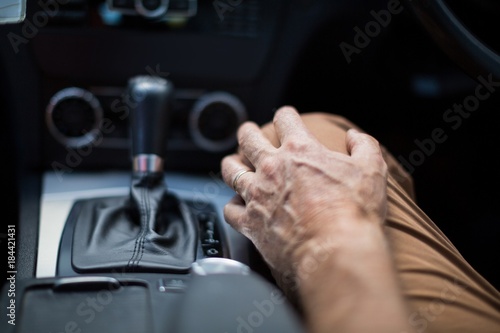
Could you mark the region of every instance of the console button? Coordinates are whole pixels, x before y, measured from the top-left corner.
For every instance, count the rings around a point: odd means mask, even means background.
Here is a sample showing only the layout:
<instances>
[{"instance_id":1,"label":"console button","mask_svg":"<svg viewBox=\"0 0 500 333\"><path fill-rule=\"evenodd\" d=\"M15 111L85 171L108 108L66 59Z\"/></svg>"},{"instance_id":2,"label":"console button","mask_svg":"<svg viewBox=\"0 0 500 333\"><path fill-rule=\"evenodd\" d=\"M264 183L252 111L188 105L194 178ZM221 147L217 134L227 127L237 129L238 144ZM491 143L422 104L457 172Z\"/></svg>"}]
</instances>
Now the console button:
<instances>
[{"instance_id":1,"label":"console button","mask_svg":"<svg viewBox=\"0 0 500 333\"><path fill-rule=\"evenodd\" d=\"M218 251L214 248L210 248L206 250L206 254L211 257L214 257L219 255L219 251Z\"/></svg>"},{"instance_id":2,"label":"console button","mask_svg":"<svg viewBox=\"0 0 500 333\"><path fill-rule=\"evenodd\" d=\"M202 212L197 215L200 229L200 237L201 245L204 255L208 257L223 257L222 246L219 233L216 224L215 216L215 212Z\"/></svg>"},{"instance_id":3,"label":"console button","mask_svg":"<svg viewBox=\"0 0 500 333\"><path fill-rule=\"evenodd\" d=\"M158 288L160 292L184 292L184 291L187 287L187 281L181 278L163 278L158 281Z\"/></svg>"}]
</instances>

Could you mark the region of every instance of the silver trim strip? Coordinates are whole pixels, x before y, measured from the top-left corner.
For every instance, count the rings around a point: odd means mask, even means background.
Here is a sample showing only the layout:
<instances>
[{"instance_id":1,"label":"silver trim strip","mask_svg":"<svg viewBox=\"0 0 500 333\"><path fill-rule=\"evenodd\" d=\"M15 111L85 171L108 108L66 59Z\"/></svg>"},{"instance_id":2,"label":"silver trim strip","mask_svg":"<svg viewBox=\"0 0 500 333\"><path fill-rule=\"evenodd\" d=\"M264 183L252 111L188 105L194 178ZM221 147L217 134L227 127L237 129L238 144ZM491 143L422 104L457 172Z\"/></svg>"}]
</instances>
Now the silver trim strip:
<instances>
[{"instance_id":1,"label":"silver trim strip","mask_svg":"<svg viewBox=\"0 0 500 333\"><path fill-rule=\"evenodd\" d=\"M250 275L250 267L237 261L231 259L225 258L205 258L195 261L191 266L191 272L196 275L202 276L211 275L225 275L229 274L234 275Z\"/></svg>"},{"instance_id":2,"label":"silver trim strip","mask_svg":"<svg viewBox=\"0 0 500 333\"><path fill-rule=\"evenodd\" d=\"M164 160L160 156L153 154L141 154L134 157L133 162L133 172L162 172L164 165Z\"/></svg>"}]
</instances>

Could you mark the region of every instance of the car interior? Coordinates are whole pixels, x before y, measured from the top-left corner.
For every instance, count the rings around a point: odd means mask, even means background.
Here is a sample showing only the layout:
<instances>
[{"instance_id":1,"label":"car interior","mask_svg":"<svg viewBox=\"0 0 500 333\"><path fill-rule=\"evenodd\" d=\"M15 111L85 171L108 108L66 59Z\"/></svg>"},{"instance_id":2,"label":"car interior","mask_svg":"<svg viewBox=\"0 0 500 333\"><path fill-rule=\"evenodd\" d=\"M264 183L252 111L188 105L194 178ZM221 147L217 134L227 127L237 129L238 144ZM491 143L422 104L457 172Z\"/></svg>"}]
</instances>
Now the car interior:
<instances>
[{"instance_id":1,"label":"car interior","mask_svg":"<svg viewBox=\"0 0 500 333\"><path fill-rule=\"evenodd\" d=\"M4 217L0 230L3 258L2 332L304 332L303 324L293 304L281 294L266 264L249 240L231 228L224 220L223 207L236 193L221 180L221 159L237 149L236 130L247 119L261 125L271 122L277 108L290 104L301 113L324 112L344 116L373 136L390 151L413 177L417 203L459 250L465 259L496 288L500 288L500 218L496 208L499 188L498 135L500 75L500 41L497 35L500 4L492 0L349 0L31 0L0 1L0 94Z\"/></svg>"}]
</instances>

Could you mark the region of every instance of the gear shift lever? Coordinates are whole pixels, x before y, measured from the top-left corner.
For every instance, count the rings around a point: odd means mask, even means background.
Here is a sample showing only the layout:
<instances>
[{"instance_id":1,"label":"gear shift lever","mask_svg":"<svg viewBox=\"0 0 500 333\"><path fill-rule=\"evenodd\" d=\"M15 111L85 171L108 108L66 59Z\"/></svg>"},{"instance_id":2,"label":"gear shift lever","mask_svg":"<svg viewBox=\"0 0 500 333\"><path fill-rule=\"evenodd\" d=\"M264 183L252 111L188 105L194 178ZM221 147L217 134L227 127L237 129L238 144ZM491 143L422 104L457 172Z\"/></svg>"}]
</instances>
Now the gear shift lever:
<instances>
[{"instance_id":1,"label":"gear shift lever","mask_svg":"<svg viewBox=\"0 0 500 333\"><path fill-rule=\"evenodd\" d=\"M173 91L173 85L165 79L148 76L138 76L129 80L127 90L132 102L132 109L130 115L130 133L132 144L133 173L130 188L130 195L126 198L115 198L93 199L85 202L77 218L73 243L72 262L76 271L106 271L118 269L127 271L164 272L188 271L192 263L196 259L197 239L197 229L191 213L186 204L165 189L163 173L163 156L165 151L166 131L170 101Z\"/></svg>"},{"instance_id":2,"label":"gear shift lever","mask_svg":"<svg viewBox=\"0 0 500 333\"><path fill-rule=\"evenodd\" d=\"M131 97L133 107L130 116L130 132L132 144L133 172L161 172L163 169L163 158L165 150L166 132L166 128L168 120L168 116L173 90L173 85L168 81L160 77L144 76L139 76L129 80L128 92Z\"/></svg>"}]
</instances>

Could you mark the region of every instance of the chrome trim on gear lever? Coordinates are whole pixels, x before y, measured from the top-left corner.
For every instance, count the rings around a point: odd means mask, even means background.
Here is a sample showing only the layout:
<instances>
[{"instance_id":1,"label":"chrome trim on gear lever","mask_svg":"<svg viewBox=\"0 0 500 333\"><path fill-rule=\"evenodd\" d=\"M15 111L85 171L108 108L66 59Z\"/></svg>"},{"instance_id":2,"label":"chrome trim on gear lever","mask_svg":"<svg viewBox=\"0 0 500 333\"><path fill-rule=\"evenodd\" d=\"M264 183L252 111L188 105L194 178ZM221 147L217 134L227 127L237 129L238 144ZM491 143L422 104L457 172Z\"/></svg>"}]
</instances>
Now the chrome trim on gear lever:
<instances>
[{"instance_id":1,"label":"chrome trim on gear lever","mask_svg":"<svg viewBox=\"0 0 500 333\"><path fill-rule=\"evenodd\" d=\"M133 172L163 172L164 159L159 156L154 154L141 154L134 156L133 163Z\"/></svg>"}]
</instances>

